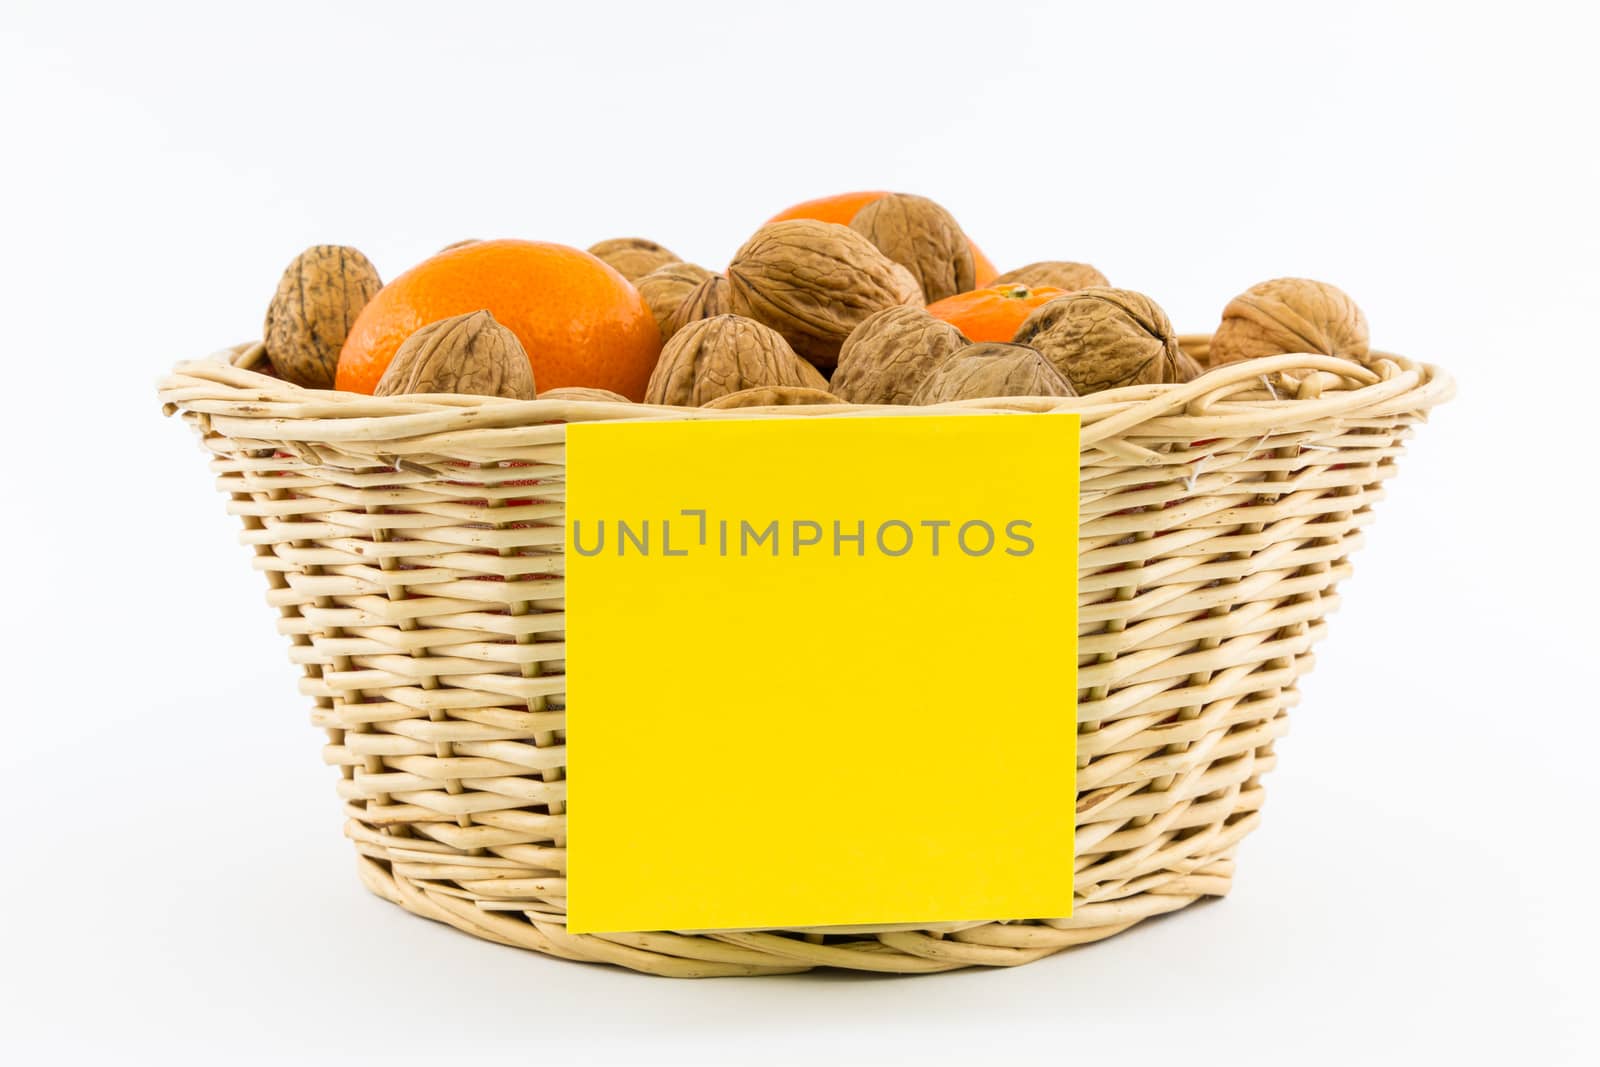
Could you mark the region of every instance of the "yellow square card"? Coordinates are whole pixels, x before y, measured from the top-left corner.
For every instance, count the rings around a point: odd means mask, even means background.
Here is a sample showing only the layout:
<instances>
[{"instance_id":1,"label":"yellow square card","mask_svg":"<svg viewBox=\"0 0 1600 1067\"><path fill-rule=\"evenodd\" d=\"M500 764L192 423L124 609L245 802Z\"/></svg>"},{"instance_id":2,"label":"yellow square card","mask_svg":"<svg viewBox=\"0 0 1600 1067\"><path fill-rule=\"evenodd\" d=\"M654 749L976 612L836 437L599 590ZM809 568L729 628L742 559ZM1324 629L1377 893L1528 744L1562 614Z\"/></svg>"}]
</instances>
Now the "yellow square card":
<instances>
[{"instance_id":1,"label":"yellow square card","mask_svg":"<svg viewBox=\"0 0 1600 1067\"><path fill-rule=\"evenodd\" d=\"M789 418L572 424L567 432L568 926L575 932L691 930L933 922L1067 916L1072 906L1076 726L1078 417L1064 414Z\"/></svg>"}]
</instances>

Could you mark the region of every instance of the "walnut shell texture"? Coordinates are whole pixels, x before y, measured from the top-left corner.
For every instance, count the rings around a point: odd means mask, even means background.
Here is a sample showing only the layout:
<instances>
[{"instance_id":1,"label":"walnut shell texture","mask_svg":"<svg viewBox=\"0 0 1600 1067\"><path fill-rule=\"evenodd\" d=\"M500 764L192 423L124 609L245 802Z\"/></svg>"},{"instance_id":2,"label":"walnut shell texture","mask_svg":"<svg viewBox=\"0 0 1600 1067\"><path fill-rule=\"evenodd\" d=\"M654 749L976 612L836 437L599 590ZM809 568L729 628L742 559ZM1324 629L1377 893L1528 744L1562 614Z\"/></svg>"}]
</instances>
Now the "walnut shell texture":
<instances>
[{"instance_id":1,"label":"walnut shell texture","mask_svg":"<svg viewBox=\"0 0 1600 1067\"><path fill-rule=\"evenodd\" d=\"M723 315L691 323L678 332L664 346L646 390L646 403L691 406L700 406L725 395L758 386L802 386L826 391L827 382L815 368L798 357L780 334L756 321L734 315Z\"/></svg>"},{"instance_id":2,"label":"walnut shell texture","mask_svg":"<svg viewBox=\"0 0 1600 1067\"><path fill-rule=\"evenodd\" d=\"M624 276L628 281L633 282L658 268L680 260L679 256L655 242L641 238L615 238L598 242L587 249L589 253L605 262Z\"/></svg>"},{"instance_id":3,"label":"walnut shell texture","mask_svg":"<svg viewBox=\"0 0 1600 1067\"><path fill-rule=\"evenodd\" d=\"M863 404L908 404L928 373L959 349L971 343L958 328L927 313L922 307L896 306L877 311L862 321L851 333L840 350L838 364L829 382L833 393L847 402Z\"/></svg>"},{"instance_id":4,"label":"walnut shell texture","mask_svg":"<svg viewBox=\"0 0 1600 1067\"><path fill-rule=\"evenodd\" d=\"M924 197L897 193L884 196L863 206L848 225L861 234L889 258L907 268L917 281L926 301L931 302L974 289L976 282L976 268L970 242L952 215L937 203Z\"/></svg>"},{"instance_id":5,"label":"walnut shell texture","mask_svg":"<svg viewBox=\"0 0 1600 1067\"><path fill-rule=\"evenodd\" d=\"M499 324L487 310L480 310L437 321L419 328L403 342L377 384L373 395L382 396L422 393L447 393L534 399L536 395L532 366L522 344L511 330Z\"/></svg>"},{"instance_id":6,"label":"walnut shell texture","mask_svg":"<svg viewBox=\"0 0 1600 1067\"><path fill-rule=\"evenodd\" d=\"M1279 278L1257 284L1228 303L1214 335L1207 361L1210 366L1283 353L1317 353L1360 361L1369 355L1368 323L1358 306L1341 290L1331 284L1303 278Z\"/></svg>"},{"instance_id":7,"label":"walnut shell texture","mask_svg":"<svg viewBox=\"0 0 1600 1067\"><path fill-rule=\"evenodd\" d=\"M1034 310L1016 333L1013 341L1035 347L1072 385L1078 396L1129 385L1178 382L1186 371L1178 360L1182 354L1166 313L1150 298L1130 290L1094 287L1056 297Z\"/></svg>"},{"instance_id":8,"label":"walnut shell texture","mask_svg":"<svg viewBox=\"0 0 1600 1067\"><path fill-rule=\"evenodd\" d=\"M1101 272L1089 264L1067 261L1039 261L999 275L992 284L1021 284L1031 288L1046 287L1055 287L1070 291L1093 287L1109 287L1110 283Z\"/></svg>"},{"instance_id":9,"label":"walnut shell texture","mask_svg":"<svg viewBox=\"0 0 1600 1067\"><path fill-rule=\"evenodd\" d=\"M811 387L797 386L757 386L721 396L702 405L709 409L731 409L751 407L841 404L846 402L829 392Z\"/></svg>"},{"instance_id":10,"label":"walnut shell texture","mask_svg":"<svg viewBox=\"0 0 1600 1067\"><path fill-rule=\"evenodd\" d=\"M586 387L572 387L557 387L538 393L537 398L543 400L562 400L586 402L632 403L627 397L610 390Z\"/></svg>"},{"instance_id":11,"label":"walnut shell texture","mask_svg":"<svg viewBox=\"0 0 1600 1067\"><path fill-rule=\"evenodd\" d=\"M639 278L634 284L650 309L657 323L663 343L672 335L669 329L672 314L688 295L713 275L709 271L696 265L684 262L674 262L662 266Z\"/></svg>"},{"instance_id":12,"label":"walnut shell texture","mask_svg":"<svg viewBox=\"0 0 1600 1067\"><path fill-rule=\"evenodd\" d=\"M891 283L897 296L899 304L922 307L927 305L926 297L915 275L906 266L890 261L890 275Z\"/></svg>"},{"instance_id":13,"label":"walnut shell texture","mask_svg":"<svg viewBox=\"0 0 1600 1067\"><path fill-rule=\"evenodd\" d=\"M1185 383L1193 380L1203 374L1207 368L1203 367L1200 363L1188 354L1180 349L1174 363L1176 370L1174 381L1180 383Z\"/></svg>"},{"instance_id":14,"label":"walnut shell texture","mask_svg":"<svg viewBox=\"0 0 1600 1067\"><path fill-rule=\"evenodd\" d=\"M664 326L668 339L690 322L730 313L730 299L727 279L723 275L712 274L686 295L668 318Z\"/></svg>"},{"instance_id":15,"label":"walnut shell texture","mask_svg":"<svg viewBox=\"0 0 1600 1067\"><path fill-rule=\"evenodd\" d=\"M1074 396L1072 385L1038 351L1026 345L981 341L962 348L932 370L917 389L912 402L921 405L960 400L1020 396Z\"/></svg>"},{"instance_id":16,"label":"walnut shell texture","mask_svg":"<svg viewBox=\"0 0 1600 1067\"><path fill-rule=\"evenodd\" d=\"M797 219L770 224L756 233L737 253L727 271L732 312L759 322L779 332L799 355L821 368L833 368L843 342L860 322L874 312L890 306L924 303L923 295L908 271L888 258L858 232L839 224Z\"/></svg>"},{"instance_id":17,"label":"walnut shell texture","mask_svg":"<svg viewBox=\"0 0 1600 1067\"><path fill-rule=\"evenodd\" d=\"M268 358L279 377L307 388L332 389L340 350L360 311L382 286L377 270L358 249L337 245L318 245L307 249L291 262L281 277L265 317L263 336Z\"/></svg>"}]
</instances>

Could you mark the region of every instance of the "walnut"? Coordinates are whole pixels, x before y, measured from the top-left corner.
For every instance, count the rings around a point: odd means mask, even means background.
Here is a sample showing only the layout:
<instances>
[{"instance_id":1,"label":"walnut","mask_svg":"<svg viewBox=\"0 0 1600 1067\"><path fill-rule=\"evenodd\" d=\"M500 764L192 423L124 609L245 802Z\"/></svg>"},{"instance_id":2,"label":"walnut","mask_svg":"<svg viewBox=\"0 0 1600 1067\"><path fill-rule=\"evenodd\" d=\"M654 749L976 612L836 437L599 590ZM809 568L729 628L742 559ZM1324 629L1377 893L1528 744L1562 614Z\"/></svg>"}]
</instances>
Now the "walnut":
<instances>
[{"instance_id":1,"label":"walnut","mask_svg":"<svg viewBox=\"0 0 1600 1067\"><path fill-rule=\"evenodd\" d=\"M1054 287L1069 291L1092 287L1109 287L1110 283L1100 271L1088 264L1066 261L1039 261L999 275L992 284L1019 284L1034 288L1043 287Z\"/></svg>"},{"instance_id":2,"label":"walnut","mask_svg":"<svg viewBox=\"0 0 1600 1067\"><path fill-rule=\"evenodd\" d=\"M1180 349L1175 359L1176 373L1173 380L1179 383L1185 383L1193 380L1203 374L1207 369L1187 353Z\"/></svg>"},{"instance_id":3,"label":"walnut","mask_svg":"<svg viewBox=\"0 0 1600 1067\"><path fill-rule=\"evenodd\" d=\"M268 360L281 378L302 386L321 389L332 388L341 348L360 311L382 286L372 262L356 249L337 245L317 245L303 251L284 271L265 317L263 333Z\"/></svg>"},{"instance_id":4,"label":"walnut","mask_svg":"<svg viewBox=\"0 0 1600 1067\"><path fill-rule=\"evenodd\" d=\"M912 403L922 405L959 400L1015 396L1074 396L1073 386L1037 351L1027 345L981 341L958 350L928 374L916 392Z\"/></svg>"},{"instance_id":5,"label":"walnut","mask_svg":"<svg viewBox=\"0 0 1600 1067\"><path fill-rule=\"evenodd\" d=\"M616 238L602 241L591 246L586 250L615 269L629 281L633 282L664 265L679 261L680 257L655 242L640 238Z\"/></svg>"},{"instance_id":6,"label":"walnut","mask_svg":"<svg viewBox=\"0 0 1600 1067\"><path fill-rule=\"evenodd\" d=\"M1258 284L1231 300L1223 311L1222 320L1213 337L1207 361L1209 366L1283 353L1317 353L1362 361L1369 355L1368 325L1360 309L1343 291L1327 283L1302 278L1280 278Z\"/></svg>"},{"instance_id":7,"label":"walnut","mask_svg":"<svg viewBox=\"0 0 1600 1067\"><path fill-rule=\"evenodd\" d=\"M1181 352L1166 313L1146 296L1130 290L1094 287L1056 297L1034 310L1019 329L1013 340L1037 348L1070 382L1079 396L1127 385L1178 382L1185 371L1178 361Z\"/></svg>"},{"instance_id":8,"label":"walnut","mask_svg":"<svg viewBox=\"0 0 1600 1067\"><path fill-rule=\"evenodd\" d=\"M811 365L799 358L779 333L755 321L734 315L722 315L689 324L674 335L663 348L646 390L646 403L699 406L725 395L756 386L804 386L825 391L827 382Z\"/></svg>"},{"instance_id":9,"label":"walnut","mask_svg":"<svg viewBox=\"0 0 1600 1067\"><path fill-rule=\"evenodd\" d=\"M873 312L892 306L925 302L911 275L855 231L839 224L797 219L774 223L762 228L739 250L727 271L732 311L760 322L779 332L797 353L822 369L834 367L841 346L855 326Z\"/></svg>"},{"instance_id":10,"label":"walnut","mask_svg":"<svg viewBox=\"0 0 1600 1067\"><path fill-rule=\"evenodd\" d=\"M632 403L627 397L610 390L585 387L557 387L538 393L537 398L543 400L560 400L588 402Z\"/></svg>"},{"instance_id":11,"label":"walnut","mask_svg":"<svg viewBox=\"0 0 1600 1067\"><path fill-rule=\"evenodd\" d=\"M899 303L912 306L925 307L928 302L915 275L904 265L890 261L890 282L899 299Z\"/></svg>"},{"instance_id":12,"label":"walnut","mask_svg":"<svg viewBox=\"0 0 1600 1067\"><path fill-rule=\"evenodd\" d=\"M690 322L730 313L730 303L727 279L723 275L714 274L704 280L684 298L668 318L664 327L666 337L670 337Z\"/></svg>"},{"instance_id":13,"label":"walnut","mask_svg":"<svg viewBox=\"0 0 1600 1067\"><path fill-rule=\"evenodd\" d=\"M532 367L525 350L513 332L498 323L486 309L440 320L419 328L402 343L374 389L374 396L421 393L450 393L505 397L515 399L534 399L536 394Z\"/></svg>"},{"instance_id":14,"label":"walnut","mask_svg":"<svg viewBox=\"0 0 1600 1067\"><path fill-rule=\"evenodd\" d=\"M460 239L442 247L436 255L463 247L476 244L481 243L481 239L476 238Z\"/></svg>"},{"instance_id":15,"label":"walnut","mask_svg":"<svg viewBox=\"0 0 1600 1067\"><path fill-rule=\"evenodd\" d=\"M871 202L860 209L849 225L891 259L907 268L919 285L928 303L974 289L976 282L975 261L970 243L957 222L942 206L924 197L892 193Z\"/></svg>"},{"instance_id":16,"label":"walnut","mask_svg":"<svg viewBox=\"0 0 1600 1067\"><path fill-rule=\"evenodd\" d=\"M958 328L931 315L920 307L896 306L877 311L862 321L850 334L841 349L838 364L830 380L830 390L845 401L862 404L908 404L926 375L955 351L971 343Z\"/></svg>"},{"instance_id":17,"label":"walnut","mask_svg":"<svg viewBox=\"0 0 1600 1067\"><path fill-rule=\"evenodd\" d=\"M663 343L672 335L668 328L672 314L688 295L711 276L711 272L696 265L684 262L673 262L657 268L636 281L634 285L649 307L657 323Z\"/></svg>"},{"instance_id":18,"label":"walnut","mask_svg":"<svg viewBox=\"0 0 1600 1067\"><path fill-rule=\"evenodd\" d=\"M750 407L840 404L845 402L828 391L803 386L757 386L721 396L702 405L709 409L730 409Z\"/></svg>"}]
</instances>

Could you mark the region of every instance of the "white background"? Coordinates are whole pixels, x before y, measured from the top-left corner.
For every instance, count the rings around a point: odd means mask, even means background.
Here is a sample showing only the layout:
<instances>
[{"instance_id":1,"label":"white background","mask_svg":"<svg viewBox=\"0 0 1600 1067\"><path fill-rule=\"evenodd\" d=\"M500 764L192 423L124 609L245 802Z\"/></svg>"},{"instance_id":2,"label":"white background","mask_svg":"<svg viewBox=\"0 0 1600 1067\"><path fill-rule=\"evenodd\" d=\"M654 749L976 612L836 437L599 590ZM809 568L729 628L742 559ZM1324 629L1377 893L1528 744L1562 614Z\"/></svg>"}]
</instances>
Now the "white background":
<instances>
[{"instance_id":1,"label":"white background","mask_svg":"<svg viewBox=\"0 0 1600 1067\"><path fill-rule=\"evenodd\" d=\"M994 5L482 5L22 6L0 13L5 409L0 425L5 819L0 824L0 1052L16 1063L276 1059L342 1063L879 1061L1092 1063L1595 1062L1597 752L1594 424L1600 272L1594 30L1578 5L1035 5ZM306 244L337 241L362 247L388 277L459 237L525 236L577 244L641 233L714 268L773 211L802 198L867 186L922 192L946 204L1003 269L1038 258L1084 259L1163 303L1181 330L1209 330L1229 296L1261 279L1295 273L1336 281L1364 306L1380 346L1448 366L1462 394L1422 430L1380 513L1271 779L1264 826L1244 844L1233 896L1024 968L902 979L834 975L676 983L499 948L409 916L360 889L327 769L262 591L186 428L158 416L153 382L173 363L255 335L279 271Z\"/></svg>"}]
</instances>

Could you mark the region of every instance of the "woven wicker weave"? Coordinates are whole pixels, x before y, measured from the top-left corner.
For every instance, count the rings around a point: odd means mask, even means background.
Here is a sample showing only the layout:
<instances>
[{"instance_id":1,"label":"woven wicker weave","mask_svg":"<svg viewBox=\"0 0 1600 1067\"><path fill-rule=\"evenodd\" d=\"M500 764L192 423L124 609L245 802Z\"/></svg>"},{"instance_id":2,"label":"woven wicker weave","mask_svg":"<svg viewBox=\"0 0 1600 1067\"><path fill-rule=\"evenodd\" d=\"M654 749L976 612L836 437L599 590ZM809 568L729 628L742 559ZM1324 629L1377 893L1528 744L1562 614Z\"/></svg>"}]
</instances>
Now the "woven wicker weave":
<instances>
[{"instance_id":1,"label":"woven wicker weave","mask_svg":"<svg viewBox=\"0 0 1600 1067\"><path fill-rule=\"evenodd\" d=\"M380 398L301 389L248 369L262 363L258 344L178 367L160 388L167 413L181 411L199 433L262 571L327 744L366 886L391 902L481 937L554 955L682 977L791 972L821 966L904 973L1024 963L1228 891L1238 842L1255 827L1278 738L1355 547L1413 426L1453 388L1439 370L1383 355L1364 366L1323 356L1281 356L1223 367L1187 385L1126 388L1084 398L967 402L934 409L831 407L714 411L551 400L519 401L449 396ZM856 930L574 935L564 929L563 422L628 418L745 418L917 413L930 410L1078 411L1082 414L1078 820L1074 915L1065 919ZM1208 338L1188 337L1186 350L1203 356Z\"/></svg>"}]
</instances>

